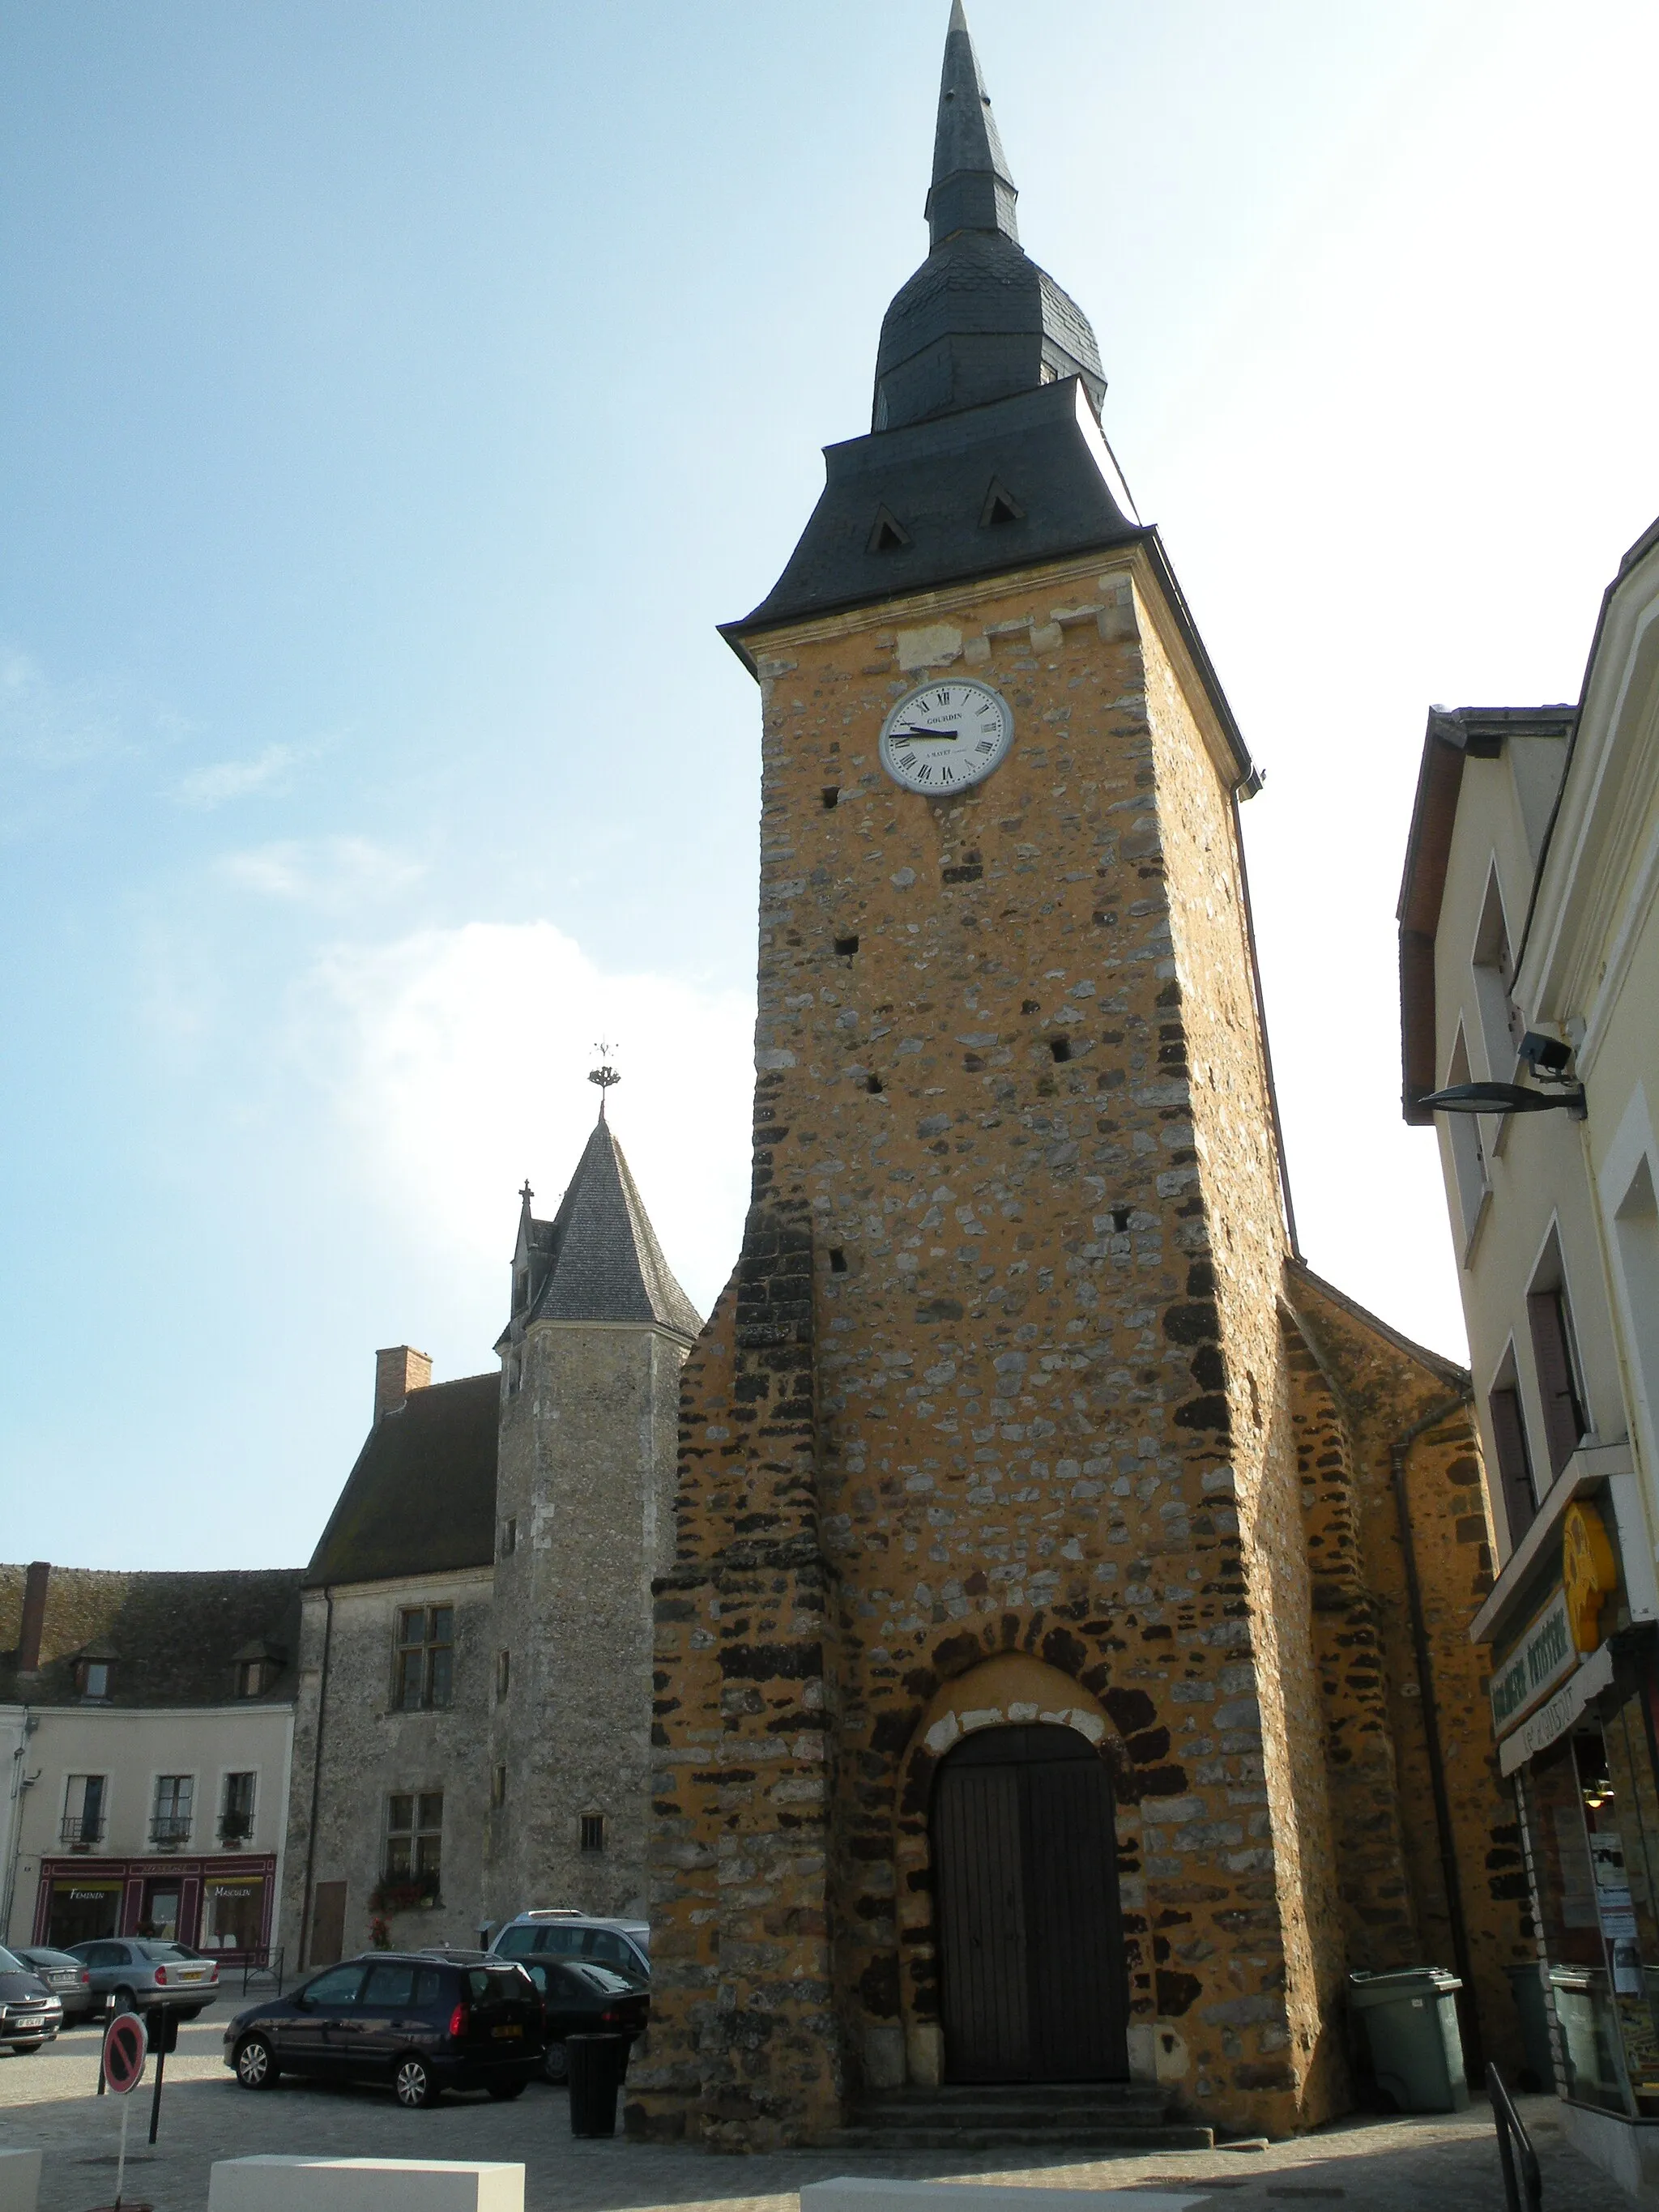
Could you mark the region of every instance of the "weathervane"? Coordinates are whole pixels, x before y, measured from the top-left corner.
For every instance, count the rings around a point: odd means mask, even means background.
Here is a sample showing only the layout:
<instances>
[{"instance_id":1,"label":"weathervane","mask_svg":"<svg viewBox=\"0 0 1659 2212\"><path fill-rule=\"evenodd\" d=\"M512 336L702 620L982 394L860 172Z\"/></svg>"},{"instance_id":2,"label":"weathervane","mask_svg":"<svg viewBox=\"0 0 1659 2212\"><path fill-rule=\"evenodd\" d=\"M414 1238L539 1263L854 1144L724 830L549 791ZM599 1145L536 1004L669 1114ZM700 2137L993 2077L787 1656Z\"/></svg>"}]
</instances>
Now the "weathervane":
<instances>
[{"instance_id":1,"label":"weathervane","mask_svg":"<svg viewBox=\"0 0 1659 2212\"><path fill-rule=\"evenodd\" d=\"M588 1080L600 1088L601 1093L600 1114L603 1120L605 1110L605 1094L622 1079L619 1072L610 1063L609 1055L617 1049L617 1046L601 1040L595 1042L593 1048L601 1056L601 1065L589 1073Z\"/></svg>"}]
</instances>

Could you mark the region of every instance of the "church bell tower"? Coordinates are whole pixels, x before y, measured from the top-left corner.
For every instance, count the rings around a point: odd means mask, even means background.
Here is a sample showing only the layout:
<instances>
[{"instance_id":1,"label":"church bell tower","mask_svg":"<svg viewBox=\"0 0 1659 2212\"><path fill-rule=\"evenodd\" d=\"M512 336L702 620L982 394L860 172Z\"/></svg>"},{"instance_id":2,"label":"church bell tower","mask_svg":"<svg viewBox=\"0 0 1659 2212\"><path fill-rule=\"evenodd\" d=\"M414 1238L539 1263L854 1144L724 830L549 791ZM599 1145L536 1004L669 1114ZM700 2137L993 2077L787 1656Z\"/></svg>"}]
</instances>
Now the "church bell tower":
<instances>
[{"instance_id":1,"label":"church bell tower","mask_svg":"<svg viewBox=\"0 0 1659 2212\"><path fill-rule=\"evenodd\" d=\"M753 1196L738 1267L684 1370L674 1567L657 1583L650 2041L629 2074L630 2129L735 2148L824 2140L867 2092L1014 2081L1176 2086L1188 2110L1278 2131L1332 2110L1342 2064L1327 2021L1346 1967L1280 1301L1291 1252L1237 815L1259 781L1156 532L1139 519L1100 422L1106 384L1088 317L1020 246L1014 185L959 0L945 41L924 264L894 299L879 336L872 433L827 448L825 490L773 591L725 633L760 684L763 765Z\"/></svg>"}]
</instances>

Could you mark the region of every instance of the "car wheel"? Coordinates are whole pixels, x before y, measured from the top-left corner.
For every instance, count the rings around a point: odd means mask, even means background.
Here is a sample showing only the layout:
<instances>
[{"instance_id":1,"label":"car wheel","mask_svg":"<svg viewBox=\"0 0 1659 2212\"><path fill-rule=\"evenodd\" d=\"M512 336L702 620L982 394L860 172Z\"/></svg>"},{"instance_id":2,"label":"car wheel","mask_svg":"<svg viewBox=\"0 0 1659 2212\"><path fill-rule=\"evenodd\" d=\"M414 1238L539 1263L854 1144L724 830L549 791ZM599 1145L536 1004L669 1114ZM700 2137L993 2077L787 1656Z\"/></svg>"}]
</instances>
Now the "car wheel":
<instances>
[{"instance_id":1,"label":"car wheel","mask_svg":"<svg viewBox=\"0 0 1659 2212\"><path fill-rule=\"evenodd\" d=\"M264 2037L256 2034L245 2039L237 2048L234 2057L234 2071L239 2083L246 2089L261 2091L274 2088L279 2077L279 2069L274 2051Z\"/></svg>"},{"instance_id":2,"label":"car wheel","mask_svg":"<svg viewBox=\"0 0 1659 2212\"><path fill-rule=\"evenodd\" d=\"M195 2020L205 2008L199 2006L178 2008L177 2016L180 2022L185 2022Z\"/></svg>"},{"instance_id":3,"label":"car wheel","mask_svg":"<svg viewBox=\"0 0 1659 2212\"><path fill-rule=\"evenodd\" d=\"M425 2108L435 2104L440 2093L425 2063L413 2056L402 2058L397 2064L394 2075L394 2088L398 2102L408 2109Z\"/></svg>"},{"instance_id":4,"label":"car wheel","mask_svg":"<svg viewBox=\"0 0 1659 2212\"><path fill-rule=\"evenodd\" d=\"M521 2080L488 2085L488 2094L494 2101L509 2101L516 2099L522 2094L526 2086L526 2082Z\"/></svg>"},{"instance_id":5,"label":"car wheel","mask_svg":"<svg viewBox=\"0 0 1659 2212\"><path fill-rule=\"evenodd\" d=\"M42 2045L39 2043L32 2043L13 2046L15 2055L21 2056L34 2055Z\"/></svg>"},{"instance_id":6,"label":"car wheel","mask_svg":"<svg viewBox=\"0 0 1659 2212\"><path fill-rule=\"evenodd\" d=\"M561 2086L565 2084L568 2078L568 2054L562 2041L548 2045L544 2057L543 2065L544 2076L549 2081Z\"/></svg>"},{"instance_id":7,"label":"car wheel","mask_svg":"<svg viewBox=\"0 0 1659 2212\"><path fill-rule=\"evenodd\" d=\"M122 1986L112 1990L110 1998L110 2009L113 2014L136 2013L139 2010L135 1991L129 1987Z\"/></svg>"}]
</instances>

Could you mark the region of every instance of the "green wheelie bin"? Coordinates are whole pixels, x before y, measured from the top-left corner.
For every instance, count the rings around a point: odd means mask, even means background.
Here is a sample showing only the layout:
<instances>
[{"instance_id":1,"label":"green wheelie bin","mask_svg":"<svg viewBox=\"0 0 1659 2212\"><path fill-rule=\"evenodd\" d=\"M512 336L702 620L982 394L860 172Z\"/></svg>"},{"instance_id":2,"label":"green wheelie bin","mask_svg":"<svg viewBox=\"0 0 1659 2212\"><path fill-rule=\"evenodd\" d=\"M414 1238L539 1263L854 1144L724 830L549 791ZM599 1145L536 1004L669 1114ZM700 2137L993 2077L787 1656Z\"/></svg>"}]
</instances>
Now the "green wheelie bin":
<instances>
[{"instance_id":1,"label":"green wheelie bin","mask_svg":"<svg viewBox=\"0 0 1659 2212\"><path fill-rule=\"evenodd\" d=\"M1406 2112L1449 2112L1468 2108L1469 2100L1455 1996L1463 1985L1458 1978L1439 1968L1425 1967L1374 1973L1349 1975L1349 2003L1365 2039L1376 2084Z\"/></svg>"}]
</instances>

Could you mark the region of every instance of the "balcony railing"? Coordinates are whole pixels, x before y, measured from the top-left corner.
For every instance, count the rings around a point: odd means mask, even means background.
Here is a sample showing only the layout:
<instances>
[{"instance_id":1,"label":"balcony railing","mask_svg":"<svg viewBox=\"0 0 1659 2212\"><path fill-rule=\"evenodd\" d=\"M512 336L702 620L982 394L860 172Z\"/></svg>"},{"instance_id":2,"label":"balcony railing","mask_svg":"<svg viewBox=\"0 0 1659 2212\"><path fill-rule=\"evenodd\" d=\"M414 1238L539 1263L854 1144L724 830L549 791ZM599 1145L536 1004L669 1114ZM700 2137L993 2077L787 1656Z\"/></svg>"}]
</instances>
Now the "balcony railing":
<instances>
[{"instance_id":1,"label":"balcony railing","mask_svg":"<svg viewBox=\"0 0 1659 2212\"><path fill-rule=\"evenodd\" d=\"M101 1842L105 1833L106 1823L100 1814L87 1816L70 1816L63 1820L60 1832L63 1847L77 1850L89 1850Z\"/></svg>"},{"instance_id":2,"label":"balcony railing","mask_svg":"<svg viewBox=\"0 0 1659 2212\"><path fill-rule=\"evenodd\" d=\"M226 1847L234 1848L250 1839L253 1832L254 1821L252 1814L240 1811L226 1811L220 1815L218 1832L220 1843Z\"/></svg>"},{"instance_id":3,"label":"balcony railing","mask_svg":"<svg viewBox=\"0 0 1659 2212\"><path fill-rule=\"evenodd\" d=\"M161 1849L175 1848L187 1842L191 1832L192 1821L190 1815L158 1815L153 1818L150 1826L150 1842Z\"/></svg>"}]
</instances>

